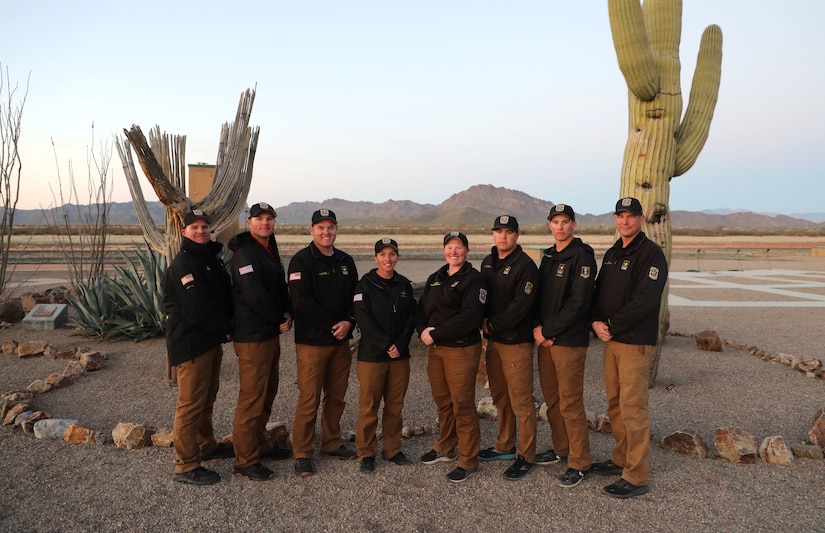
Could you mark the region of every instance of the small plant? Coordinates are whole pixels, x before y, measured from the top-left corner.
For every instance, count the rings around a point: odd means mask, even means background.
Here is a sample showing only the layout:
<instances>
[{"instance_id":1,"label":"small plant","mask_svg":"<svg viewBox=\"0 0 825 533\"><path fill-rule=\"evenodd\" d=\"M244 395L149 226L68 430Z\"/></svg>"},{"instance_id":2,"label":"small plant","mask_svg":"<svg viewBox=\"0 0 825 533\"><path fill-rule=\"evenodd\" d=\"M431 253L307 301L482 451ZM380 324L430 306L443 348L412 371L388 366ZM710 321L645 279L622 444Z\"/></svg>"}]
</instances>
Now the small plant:
<instances>
[{"instance_id":1,"label":"small plant","mask_svg":"<svg viewBox=\"0 0 825 533\"><path fill-rule=\"evenodd\" d=\"M112 340L131 340L138 341L165 334L166 321L161 280L166 267L166 257L154 251L146 244L146 250L135 249L140 268L127 256L120 251L126 266L114 266L117 276L113 278L104 273L96 276L89 283L81 282L77 284L77 294L68 299L77 312L79 318L70 320L71 324L80 330L80 335L97 336Z\"/></svg>"}]
</instances>

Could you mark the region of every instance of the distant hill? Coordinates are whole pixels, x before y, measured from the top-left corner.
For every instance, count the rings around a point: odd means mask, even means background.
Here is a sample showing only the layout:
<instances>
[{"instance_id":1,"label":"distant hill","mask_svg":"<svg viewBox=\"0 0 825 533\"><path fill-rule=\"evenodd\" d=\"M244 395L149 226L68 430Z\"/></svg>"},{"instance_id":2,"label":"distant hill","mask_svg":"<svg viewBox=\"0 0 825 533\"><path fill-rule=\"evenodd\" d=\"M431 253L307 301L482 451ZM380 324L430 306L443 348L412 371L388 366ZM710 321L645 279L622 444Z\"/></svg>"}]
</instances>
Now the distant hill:
<instances>
[{"instance_id":1,"label":"distant hill","mask_svg":"<svg viewBox=\"0 0 825 533\"><path fill-rule=\"evenodd\" d=\"M348 226L365 225L411 225L428 226L477 227L491 224L496 216L506 214L515 215L523 226L544 224L553 202L533 197L523 192L486 184L474 186L452 195L439 205L421 204L406 200L389 200L379 203L332 198L319 202L295 202L276 208L279 224L299 225L308 224L313 211L322 206L334 210L341 223ZM671 213L673 228L713 228L717 227L759 229L810 229L825 228L825 223L783 215L769 215L740 210L720 210L696 212L678 210ZM110 225L134 225L139 223L131 201L110 204ZM15 225L38 225L53 220L55 214L62 214L62 209L48 209L46 218L41 210L16 210ZM580 227L613 226L612 212L600 214L576 213ZM160 202L148 202L149 211L158 225L164 222L163 206ZM73 223L76 206L69 206L70 219ZM825 214L821 213L816 215L825 220Z\"/></svg>"}]
</instances>

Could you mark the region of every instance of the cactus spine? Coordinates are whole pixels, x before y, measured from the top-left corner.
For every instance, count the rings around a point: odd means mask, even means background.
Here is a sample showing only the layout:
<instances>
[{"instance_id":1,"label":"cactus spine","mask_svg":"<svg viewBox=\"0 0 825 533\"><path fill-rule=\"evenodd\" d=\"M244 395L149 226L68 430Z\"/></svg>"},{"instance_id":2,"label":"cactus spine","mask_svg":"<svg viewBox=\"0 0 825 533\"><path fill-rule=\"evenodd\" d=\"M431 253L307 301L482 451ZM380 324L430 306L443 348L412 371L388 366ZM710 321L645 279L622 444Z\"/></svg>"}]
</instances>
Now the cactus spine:
<instances>
[{"instance_id":1,"label":"cactus spine","mask_svg":"<svg viewBox=\"0 0 825 533\"><path fill-rule=\"evenodd\" d=\"M722 31L717 25L710 25L703 32L687 110L682 117L683 104L680 77L679 47L681 38L682 0L647 0L642 4L637 0L608 0L609 16L613 40L620 69L628 85L629 115L629 129L621 173L620 196L634 196L641 201L645 214L647 235L661 246L670 264L672 240L669 201L671 179L684 173L692 167L707 139L721 81ZM668 314L666 288L663 298L660 316L659 340L655 360L651 368L650 385L655 378Z\"/></svg>"}]
</instances>

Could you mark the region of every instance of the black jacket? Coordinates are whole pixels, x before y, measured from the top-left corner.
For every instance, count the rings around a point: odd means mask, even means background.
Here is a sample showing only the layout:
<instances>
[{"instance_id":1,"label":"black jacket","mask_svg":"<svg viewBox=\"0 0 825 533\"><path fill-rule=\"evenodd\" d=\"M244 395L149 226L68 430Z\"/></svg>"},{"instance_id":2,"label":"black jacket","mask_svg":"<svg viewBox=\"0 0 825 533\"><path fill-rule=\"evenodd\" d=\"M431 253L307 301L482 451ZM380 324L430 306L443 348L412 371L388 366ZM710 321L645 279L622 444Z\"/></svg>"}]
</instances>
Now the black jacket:
<instances>
[{"instance_id":1,"label":"black jacket","mask_svg":"<svg viewBox=\"0 0 825 533\"><path fill-rule=\"evenodd\" d=\"M499 259L497 248L493 246L491 253L482 262L481 273L485 280L488 291L488 299L485 315L487 319L488 338L504 344L515 344L533 341L532 329L534 324L536 298L538 290L538 270L534 261L518 245L505 259Z\"/></svg>"},{"instance_id":2,"label":"black jacket","mask_svg":"<svg viewBox=\"0 0 825 533\"><path fill-rule=\"evenodd\" d=\"M410 358L409 344L414 328L415 304L411 282L405 277L397 273L390 280L379 276L374 268L362 277L355 289L354 304L355 317L361 332L358 354L358 361L383 362ZM386 352L394 344L400 352L400 358L393 359Z\"/></svg>"},{"instance_id":3,"label":"black jacket","mask_svg":"<svg viewBox=\"0 0 825 533\"><path fill-rule=\"evenodd\" d=\"M332 334L333 325L343 320L349 320L354 326L355 320L352 304L355 286L358 281L358 276L355 264L351 256L334 247L332 256L326 256L311 242L307 247L300 250L293 256L289 264L288 275L293 314L295 322L295 343L320 346L341 344ZM348 337L352 337L352 329Z\"/></svg>"},{"instance_id":4,"label":"black jacket","mask_svg":"<svg viewBox=\"0 0 825 533\"><path fill-rule=\"evenodd\" d=\"M668 276L668 266L662 249L641 231L627 247L623 249L621 238L606 251L596 283L593 317L593 321L602 321L607 323L613 340L627 344L642 345L656 345L658 340L658 318L662 296Z\"/></svg>"},{"instance_id":5,"label":"black jacket","mask_svg":"<svg viewBox=\"0 0 825 533\"><path fill-rule=\"evenodd\" d=\"M174 366L193 359L227 340L226 335L230 333L233 310L230 278L218 256L224 247L220 243L212 241L201 245L184 236L180 251L169 266L163 276L164 304L168 319L166 337L169 364Z\"/></svg>"},{"instance_id":6,"label":"black jacket","mask_svg":"<svg viewBox=\"0 0 825 533\"><path fill-rule=\"evenodd\" d=\"M427 327L435 327L431 334L436 344L451 347L461 347L480 343L481 337L479 328L484 315L487 293L484 281L481 275L469 262L465 262L461 269L452 276L448 275L448 265L443 266L429 277L417 306L416 319L416 328L419 334Z\"/></svg>"},{"instance_id":7,"label":"black jacket","mask_svg":"<svg viewBox=\"0 0 825 533\"><path fill-rule=\"evenodd\" d=\"M537 324L542 326L542 335L547 339L555 338L554 345L584 348L589 345L590 331L590 314L596 275L596 262L593 249L578 238L574 238L560 253L556 251L555 245L545 250L539 267L540 283L539 311Z\"/></svg>"},{"instance_id":8,"label":"black jacket","mask_svg":"<svg viewBox=\"0 0 825 533\"><path fill-rule=\"evenodd\" d=\"M280 334L279 325L284 322L284 313L291 313L291 306L288 289L285 279L285 269L279 254L275 237L269 236L269 250L262 245L247 231L233 237L228 245L233 252L231 265L234 299L234 317L233 340L239 342L258 342L268 340Z\"/></svg>"}]
</instances>

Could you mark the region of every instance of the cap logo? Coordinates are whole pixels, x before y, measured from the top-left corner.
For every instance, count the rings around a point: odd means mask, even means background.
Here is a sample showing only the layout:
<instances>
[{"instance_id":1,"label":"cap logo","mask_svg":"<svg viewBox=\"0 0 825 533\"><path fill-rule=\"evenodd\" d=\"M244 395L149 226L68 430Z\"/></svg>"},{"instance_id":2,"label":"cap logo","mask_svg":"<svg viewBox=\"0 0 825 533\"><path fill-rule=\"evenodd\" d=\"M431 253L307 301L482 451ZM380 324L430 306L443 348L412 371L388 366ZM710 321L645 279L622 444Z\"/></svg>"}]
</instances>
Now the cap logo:
<instances>
[{"instance_id":1,"label":"cap logo","mask_svg":"<svg viewBox=\"0 0 825 533\"><path fill-rule=\"evenodd\" d=\"M271 207L267 204L263 202L262 202L258 204L258 208L266 210L271 209Z\"/></svg>"},{"instance_id":2,"label":"cap logo","mask_svg":"<svg viewBox=\"0 0 825 533\"><path fill-rule=\"evenodd\" d=\"M557 204L555 207L555 211L560 212L564 211L565 207L565 204Z\"/></svg>"},{"instance_id":3,"label":"cap logo","mask_svg":"<svg viewBox=\"0 0 825 533\"><path fill-rule=\"evenodd\" d=\"M320 211L320 215L325 217L328 216L329 216L329 210L327 209L321 209Z\"/></svg>"},{"instance_id":4,"label":"cap logo","mask_svg":"<svg viewBox=\"0 0 825 533\"><path fill-rule=\"evenodd\" d=\"M204 214L203 210L195 209L191 212L195 215L198 216L203 216Z\"/></svg>"},{"instance_id":5,"label":"cap logo","mask_svg":"<svg viewBox=\"0 0 825 533\"><path fill-rule=\"evenodd\" d=\"M505 215L504 216L500 216L499 219L501 224L507 224L509 221L509 216Z\"/></svg>"},{"instance_id":6,"label":"cap logo","mask_svg":"<svg viewBox=\"0 0 825 533\"><path fill-rule=\"evenodd\" d=\"M458 237L460 234L460 232L456 231L451 231L450 234L451 237Z\"/></svg>"},{"instance_id":7,"label":"cap logo","mask_svg":"<svg viewBox=\"0 0 825 533\"><path fill-rule=\"evenodd\" d=\"M632 203L632 198L623 198L622 201L622 205L623 207L627 207L631 205Z\"/></svg>"},{"instance_id":8,"label":"cap logo","mask_svg":"<svg viewBox=\"0 0 825 533\"><path fill-rule=\"evenodd\" d=\"M390 244L392 243L392 239L388 237L385 237L381 239L382 244Z\"/></svg>"}]
</instances>

